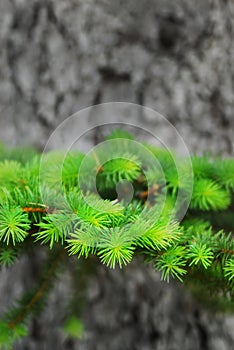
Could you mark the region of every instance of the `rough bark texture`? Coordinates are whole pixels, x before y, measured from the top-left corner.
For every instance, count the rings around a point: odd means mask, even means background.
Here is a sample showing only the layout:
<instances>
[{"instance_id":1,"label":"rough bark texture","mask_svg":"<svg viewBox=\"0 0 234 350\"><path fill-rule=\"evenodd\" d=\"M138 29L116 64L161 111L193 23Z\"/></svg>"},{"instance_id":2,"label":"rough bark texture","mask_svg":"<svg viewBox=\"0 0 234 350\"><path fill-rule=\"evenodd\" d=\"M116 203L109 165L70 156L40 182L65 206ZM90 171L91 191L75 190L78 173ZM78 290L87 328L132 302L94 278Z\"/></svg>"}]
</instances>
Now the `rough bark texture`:
<instances>
[{"instance_id":1,"label":"rough bark texture","mask_svg":"<svg viewBox=\"0 0 234 350\"><path fill-rule=\"evenodd\" d=\"M181 0L117 0L113 1L99 0L2 0L0 6L0 139L9 144L33 144L39 148L43 147L49 135L61 121L81 108L98 103L113 101L124 101L142 104L155 109L166 116L177 129L192 152L212 151L233 156L234 104L233 94L234 90L234 3L230 0L195 1ZM58 284L51 298L51 309L46 311L36 322L29 337L17 349L109 349L142 349L173 350L180 349L225 350L234 348L234 317L212 316L196 304L193 299L177 286L159 283L158 275L150 269L136 263L122 271L109 271L101 267L89 288L87 305L84 312L86 334L83 340L74 344L65 341L59 327L64 316L62 302L69 290L62 281ZM1 295L5 295L2 305L21 292L30 281L30 271L24 277L23 266L28 270L28 261L23 260L14 272L1 272ZM156 120L147 118L146 123L154 129ZM12 276L15 276L14 289L12 289Z\"/></svg>"}]
</instances>

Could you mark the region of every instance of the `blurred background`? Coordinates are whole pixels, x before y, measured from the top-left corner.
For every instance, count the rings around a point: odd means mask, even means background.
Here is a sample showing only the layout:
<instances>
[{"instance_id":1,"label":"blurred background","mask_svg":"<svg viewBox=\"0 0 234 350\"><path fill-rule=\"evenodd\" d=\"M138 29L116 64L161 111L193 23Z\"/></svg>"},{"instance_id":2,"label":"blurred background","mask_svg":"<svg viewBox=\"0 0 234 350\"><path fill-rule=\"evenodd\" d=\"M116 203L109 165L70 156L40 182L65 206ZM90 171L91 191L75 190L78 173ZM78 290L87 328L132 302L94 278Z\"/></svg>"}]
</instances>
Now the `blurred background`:
<instances>
[{"instance_id":1,"label":"blurred background","mask_svg":"<svg viewBox=\"0 0 234 350\"><path fill-rule=\"evenodd\" d=\"M214 152L218 154L233 156L234 141L234 39L234 2L230 0L144 0L1 0L0 8L0 140L9 145L32 145L42 151L50 134L67 117L85 107L105 102L118 101L132 102L152 108L164 115L176 128L192 153ZM88 283L87 299L81 315L85 331L82 340L76 341L66 338L60 328L66 312L63 302L69 292L69 283L65 275L58 281L50 300L50 306L32 324L29 337L16 347L17 350L46 349L87 349L175 350L180 349L225 350L234 349L234 317L230 315L215 315L207 310L179 285L160 282L160 276L140 262L136 261L123 271L111 271L102 266L97 267L97 271ZM33 282L37 262L28 257L19 262L18 266L8 271L0 271L0 285L1 301L0 311ZM146 118L145 124L154 130L159 126L154 118Z\"/></svg>"}]
</instances>

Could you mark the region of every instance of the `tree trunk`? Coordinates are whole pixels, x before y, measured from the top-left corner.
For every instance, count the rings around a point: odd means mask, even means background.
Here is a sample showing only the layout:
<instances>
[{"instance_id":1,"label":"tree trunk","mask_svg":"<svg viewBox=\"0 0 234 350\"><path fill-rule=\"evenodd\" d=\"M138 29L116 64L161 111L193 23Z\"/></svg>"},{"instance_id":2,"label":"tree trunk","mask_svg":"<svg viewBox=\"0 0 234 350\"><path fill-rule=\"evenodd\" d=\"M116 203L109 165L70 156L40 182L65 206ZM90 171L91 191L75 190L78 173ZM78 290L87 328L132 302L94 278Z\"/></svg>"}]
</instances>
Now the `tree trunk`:
<instances>
[{"instance_id":1,"label":"tree trunk","mask_svg":"<svg viewBox=\"0 0 234 350\"><path fill-rule=\"evenodd\" d=\"M233 93L234 89L234 3L230 0L191 1L183 0L116 0L111 2L107 0L5 0L0 2L0 139L9 145L30 144L42 149L51 133L65 118L83 108L94 104L113 101L127 101L150 107L166 116L177 129L191 152L214 152L225 155L233 155L234 105ZM158 349L181 349L221 350L234 348L234 317L228 316L212 315L196 302L180 285L162 283L153 269L135 262L123 270L110 271L102 266L98 267L96 276L91 279L87 294L87 303L83 312L85 327L84 339L73 344L65 340L60 328L65 312L63 303L69 290L62 278L51 295L50 306L33 324L30 336L16 349L103 349ZM33 278L29 262L25 257L11 272L2 271L0 287L1 295L1 309L24 290ZM156 127L155 118L146 118L145 123L152 129ZM172 139L167 145L173 145Z\"/></svg>"}]
</instances>

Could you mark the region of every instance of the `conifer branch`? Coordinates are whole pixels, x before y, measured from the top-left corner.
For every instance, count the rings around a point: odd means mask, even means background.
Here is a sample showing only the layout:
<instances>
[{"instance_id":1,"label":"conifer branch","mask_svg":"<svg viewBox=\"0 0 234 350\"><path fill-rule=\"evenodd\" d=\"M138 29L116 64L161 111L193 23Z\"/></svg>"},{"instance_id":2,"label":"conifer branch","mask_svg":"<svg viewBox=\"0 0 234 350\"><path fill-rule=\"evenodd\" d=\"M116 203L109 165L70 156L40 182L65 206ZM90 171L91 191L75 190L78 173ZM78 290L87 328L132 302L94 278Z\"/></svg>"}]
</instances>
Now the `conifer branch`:
<instances>
[{"instance_id":1,"label":"conifer branch","mask_svg":"<svg viewBox=\"0 0 234 350\"><path fill-rule=\"evenodd\" d=\"M44 273L37 286L12 307L0 323L0 331L3 335L3 345L10 344L25 333L23 326L29 315L39 312L48 293L54 282L54 277L66 254L88 259L93 255L97 256L102 263L112 268L123 267L130 262L135 254L144 256L147 262L152 262L155 270L160 272L163 280L169 281L173 278L186 283L196 295L203 296L207 304L209 295L223 308L230 307L234 302L234 221L233 217L234 205L234 159L224 159L208 156L192 156L191 161L193 172L189 172L188 162L184 159L179 159L172 152L143 143L138 149L131 134L117 130L107 137L108 147L101 147L86 155L79 152L71 152L66 155L59 152L50 152L41 158L37 153L28 150L24 155L16 150L10 152L3 148L0 157L0 266L10 266L17 263L17 257L26 249L29 242L36 247L38 242L46 247L49 259ZM130 203L123 195L119 197L116 186L124 180L132 186L132 196ZM179 223L180 211L184 206L188 208L182 221ZM191 177L194 183L192 188Z\"/></svg>"},{"instance_id":2,"label":"conifer branch","mask_svg":"<svg viewBox=\"0 0 234 350\"><path fill-rule=\"evenodd\" d=\"M52 280L58 267L65 255L64 249L60 249L58 253L57 253L52 261L50 261L49 268L42 277L41 281L35 289L26 303L21 305L18 310L11 310L14 316L13 315L12 319L10 314L5 318L11 318L8 321L8 325L10 329L14 329L17 325L23 323L28 316L32 313L36 306L41 303L44 299L49 290L53 285Z\"/></svg>"}]
</instances>

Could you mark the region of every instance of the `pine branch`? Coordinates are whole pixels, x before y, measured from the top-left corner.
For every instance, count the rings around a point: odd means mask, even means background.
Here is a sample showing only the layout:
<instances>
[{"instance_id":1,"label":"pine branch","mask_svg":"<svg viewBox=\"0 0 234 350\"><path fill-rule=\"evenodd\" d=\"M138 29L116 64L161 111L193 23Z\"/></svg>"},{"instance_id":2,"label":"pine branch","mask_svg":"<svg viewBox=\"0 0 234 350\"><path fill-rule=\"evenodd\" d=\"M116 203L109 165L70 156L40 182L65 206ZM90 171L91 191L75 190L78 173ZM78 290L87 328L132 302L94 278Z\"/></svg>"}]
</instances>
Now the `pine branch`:
<instances>
[{"instance_id":1,"label":"pine branch","mask_svg":"<svg viewBox=\"0 0 234 350\"><path fill-rule=\"evenodd\" d=\"M162 279L168 281L173 278L185 283L198 295L202 295L208 305L208 295L222 307L231 309L234 298L234 221L233 217L234 203L234 159L223 159L211 156L194 156L189 160L178 158L173 152L143 143L135 142L133 136L118 129L107 136L105 143L87 155L77 152L50 152L41 157L33 151L24 152L0 147L0 266L8 266L17 263L17 257L28 248L28 243L36 247L38 242L44 245L49 257L44 273L37 286L20 300L6 315L5 319L0 322L0 345L10 346L14 341L25 333L23 325L30 315L40 311L49 292L53 285L57 269L64 261L65 251L63 245L67 245L66 253L81 259L96 255L103 263L111 268L122 267L131 262L134 255L143 255L146 261L153 263L154 268L161 273ZM124 181L128 182L132 190L130 203L123 195L119 195L117 186ZM180 209L189 206L182 223L178 222ZM193 197L188 201L191 191ZM179 193L181 202L177 203ZM189 171L192 163L193 172Z\"/></svg>"},{"instance_id":2,"label":"pine branch","mask_svg":"<svg viewBox=\"0 0 234 350\"><path fill-rule=\"evenodd\" d=\"M14 307L6 314L4 318L7 322L10 329L14 329L18 325L24 323L27 318L33 313L41 309L45 301L46 296L47 296L49 291L53 286L54 279L56 275L56 272L61 262L65 255L64 249L60 249L54 256L49 258L49 262L47 262L48 269L46 268L41 280L38 285L33 291L26 295L18 302L18 306Z\"/></svg>"}]
</instances>

